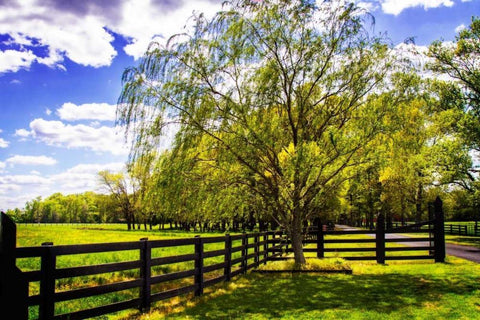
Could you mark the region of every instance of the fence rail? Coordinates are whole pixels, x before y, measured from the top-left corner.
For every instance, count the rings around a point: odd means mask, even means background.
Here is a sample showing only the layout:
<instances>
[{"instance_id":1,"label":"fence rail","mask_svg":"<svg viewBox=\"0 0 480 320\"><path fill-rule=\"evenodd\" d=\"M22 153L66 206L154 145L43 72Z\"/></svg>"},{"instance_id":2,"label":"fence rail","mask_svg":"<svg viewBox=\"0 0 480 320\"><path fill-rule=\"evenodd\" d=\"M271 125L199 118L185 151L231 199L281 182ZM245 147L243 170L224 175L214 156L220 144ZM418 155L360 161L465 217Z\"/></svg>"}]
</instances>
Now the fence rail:
<instances>
[{"instance_id":1,"label":"fence rail","mask_svg":"<svg viewBox=\"0 0 480 320\"><path fill-rule=\"evenodd\" d=\"M271 260L292 258L284 256L292 252L290 239L282 232L264 232L214 237L199 237L184 239L160 240L150 240L143 238L139 241L129 242L74 245L54 245L50 242L38 247L27 247L15 248L16 236L16 225L2 212L0 230L1 282L0 286L2 309L12 310L17 319L28 319L28 307L38 307L38 318L42 320L47 319L82 319L134 308L147 311L154 302L186 294L202 295L205 288L224 281L229 281L234 277ZM386 230L383 215L377 216L377 230L325 231L321 224L309 231L305 238L305 252L315 252L317 257L322 258L327 253L347 253L346 259L357 260L376 260L379 264L389 260L420 259L433 259L437 262L443 262L445 257L443 214L440 201L437 205L436 220L423 223L434 227L425 230L417 227L409 229ZM58 260L65 256L121 251L138 251L138 259L118 262L84 266L59 267ZM122 301L97 306L82 310L70 311L62 313L56 310L56 304L79 299L84 299L126 290L137 290L138 294ZM59 288L58 281L63 279L126 271L136 270L136 276L123 279L116 282L100 284L90 287L69 289ZM16 267L16 259L35 258L40 260L40 269L23 272ZM190 247L192 252L173 256L158 256L153 253L157 249L171 247L186 247ZM389 235L397 232L428 233L429 237L390 239ZM166 273L154 274L156 268L177 263L184 263L181 270L170 271ZM390 247L387 242L429 242L415 247ZM29 294L28 289L31 282L39 282L39 292ZM429 254L399 255L399 252L414 252L427 250ZM367 235L372 238L338 238L344 236ZM366 244L371 246L363 248L343 246L343 245ZM217 244L214 249L208 249L208 244ZM366 256L354 255L367 252ZM168 287L157 287L169 283Z\"/></svg>"},{"instance_id":2,"label":"fence rail","mask_svg":"<svg viewBox=\"0 0 480 320\"><path fill-rule=\"evenodd\" d=\"M473 236L480 237L480 226L476 220L475 224L470 224L466 225L462 224L455 224L453 223L445 224L445 234L456 235Z\"/></svg>"}]
</instances>

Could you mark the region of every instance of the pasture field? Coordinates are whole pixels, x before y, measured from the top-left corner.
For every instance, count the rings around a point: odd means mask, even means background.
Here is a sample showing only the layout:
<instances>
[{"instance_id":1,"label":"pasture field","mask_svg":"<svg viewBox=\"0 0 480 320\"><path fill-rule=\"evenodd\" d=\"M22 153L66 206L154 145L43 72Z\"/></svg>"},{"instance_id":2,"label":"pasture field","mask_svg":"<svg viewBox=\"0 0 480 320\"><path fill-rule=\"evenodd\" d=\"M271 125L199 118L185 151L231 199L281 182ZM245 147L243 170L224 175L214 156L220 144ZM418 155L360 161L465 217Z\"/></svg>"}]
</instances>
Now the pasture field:
<instances>
[{"instance_id":1,"label":"pasture field","mask_svg":"<svg viewBox=\"0 0 480 320\"><path fill-rule=\"evenodd\" d=\"M172 230L161 231L157 230L127 230L126 225L98 224L70 224L26 225L18 224L17 229L17 247L38 246L45 242L52 242L56 245L66 245L138 241L142 238L148 237L149 240L155 240L181 238L191 238L196 235L213 236L220 236L224 234L210 232L205 234ZM61 268L105 264L119 262L134 261L139 259L139 250L127 250L125 251L57 256L56 267ZM135 279L139 277L139 269L133 269L120 272L90 276L85 276L56 280L57 291L77 289ZM81 300L74 300L56 304L56 313L63 313L78 310L85 309L138 297L138 290L131 289ZM194 245L152 249L152 257L163 257L190 254L194 253ZM152 267L152 276L191 269L195 266L193 261ZM39 270L41 262L39 258L17 259L17 266L23 271ZM223 249L223 243L205 244L205 251ZM212 257L204 260L206 265L224 261L222 257ZM39 283L35 282L30 285L30 295L39 294ZM189 279L169 282L168 286L174 286L179 284L186 285L191 284ZM38 314L38 308L30 308L30 318L36 318ZM238 258L242 252L235 252L231 258ZM167 287L158 285L156 289L161 290L170 289ZM241 245L241 240L233 241L234 246ZM212 273L212 278L216 275Z\"/></svg>"},{"instance_id":2,"label":"pasture field","mask_svg":"<svg viewBox=\"0 0 480 320\"><path fill-rule=\"evenodd\" d=\"M311 274L279 275L250 273L233 279L230 283L222 283L206 289L204 295L198 298L188 295L155 303L149 313L141 314L134 309L97 318L114 320L181 319L404 319L480 319L480 265L453 257L447 257L446 263L436 264L431 261L388 261L386 265L378 265L374 262L348 262L354 275L327 275ZM73 244L136 241L147 236L150 240L192 237L199 233L170 230L160 231L138 230L127 231L125 225L17 225L17 246L37 246L44 242L52 242L56 245ZM57 265L61 267L107 263L115 261L126 261L138 259L138 252L119 252L59 257ZM126 272L68 279L57 284L61 289L78 288L138 277L137 270L131 270ZM102 297L69 302L56 306L58 313L100 305L135 297L139 292L123 291ZM164 248L151 255L157 256L185 254L194 252L191 246ZM155 275L192 267L179 263L152 270ZM17 265L23 270L37 270L40 262L21 258ZM210 250L221 249L222 244L211 244ZM35 318L38 310L30 310L31 317ZM29 291L37 292L39 287L32 285ZM223 235L220 233L206 233L205 236ZM355 239L365 236L355 235Z\"/></svg>"}]
</instances>

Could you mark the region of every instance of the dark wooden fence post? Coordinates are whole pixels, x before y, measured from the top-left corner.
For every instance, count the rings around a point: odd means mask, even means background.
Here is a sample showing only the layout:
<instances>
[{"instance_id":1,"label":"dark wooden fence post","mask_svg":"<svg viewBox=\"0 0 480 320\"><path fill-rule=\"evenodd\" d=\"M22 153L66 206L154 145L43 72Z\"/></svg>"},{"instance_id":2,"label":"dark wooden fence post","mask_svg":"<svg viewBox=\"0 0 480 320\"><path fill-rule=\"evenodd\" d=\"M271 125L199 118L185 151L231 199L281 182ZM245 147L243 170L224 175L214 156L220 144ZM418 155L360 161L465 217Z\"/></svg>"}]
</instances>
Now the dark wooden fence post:
<instances>
[{"instance_id":1,"label":"dark wooden fence post","mask_svg":"<svg viewBox=\"0 0 480 320\"><path fill-rule=\"evenodd\" d=\"M428 224L429 231L429 246L430 248L429 253L432 257L434 254L434 241L435 229L435 225L432 226L433 221L434 223L435 217L435 212L434 203L429 201L428 206L428 213L429 225Z\"/></svg>"},{"instance_id":2,"label":"dark wooden fence post","mask_svg":"<svg viewBox=\"0 0 480 320\"><path fill-rule=\"evenodd\" d=\"M382 264L386 263L385 262L385 220L384 215L383 213L379 213L377 217L376 236L376 257L377 263Z\"/></svg>"},{"instance_id":3,"label":"dark wooden fence post","mask_svg":"<svg viewBox=\"0 0 480 320\"><path fill-rule=\"evenodd\" d=\"M224 260L225 264L224 271L225 281L230 281L231 279L231 263L232 251L231 253L232 245L232 240L230 234L226 234L225 237L225 256Z\"/></svg>"},{"instance_id":4,"label":"dark wooden fence post","mask_svg":"<svg viewBox=\"0 0 480 320\"><path fill-rule=\"evenodd\" d=\"M195 278L195 283L197 287L195 291L195 296L199 296L203 294L203 254L204 256L203 239L198 235L196 236L195 237L195 253L196 257L195 262L195 271L196 269Z\"/></svg>"},{"instance_id":5,"label":"dark wooden fence post","mask_svg":"<svg viewBox=\"0 0 480 320\"><path fill-rule=\"evenodd\" d=\"M264 264L266 264L268 259L268 231L265 231L263 235L264 245L264 249L263 247L264 253Z\"/></svg>"},{"instance_id":6,"label":"dark wooden fence post","mask_svg":"<svg viewBox=\"0 0 480 320\"><path fill-rule=\"evenodd\" d=\"M52 319L54 315L55 309L54 297L55 291L55 279L54 275L56 266L56 256L52 250L53 242L47 242L43 243L42 242L43 252L41 259L41 273L40 288L41 302L39 306L39 320L43 320Z\"/></svg>"},{"instance_id":7,"label":"dark wooden fence post","mask_svg":"<svg viewBox=\"0 0 480 320\"><path fill-rule=\"evenodd\" d=\"M443 204L441 198L437 197L434 203L435 223L435 233L434 237L435 255L435 262L444 262L446 253L445 248L445 238L444 221Z\"/></svg>"},{"instance_id":8,"label":"dark wooden fence post","mask_svg":"<svg viewBox=\"0 0 480 320\"><path fill-rule=\"evenodd\" d=\"M320 220L318 220L317 223L317 240L316 238L317 244L317 258L324 258L324 237L323 226Z\"/></svg>"},{"instance_id":9,"label":"dark wooden fence post","mask_svg":"<svg viewBox=\"0 0 480 320\"><path fill-rule=\"evenodd\" d=\"M10 314L14 315L15 319L24 320L28 319L28 308L27 304L28 294L28 284L24 278L21 271L16 266L15 250L16 248L16 225L5 213L1 212L0 223L0 306L2 314L6 317Z\"/></svg>"},{"instance_id":10,"label":"dark wooden fence post","mask_svg":"<svg viewBox=\"0 0 480 320\"><path fill-rule=\"evenodd\" d=\"M142 245L140 251L140 257L141 263L140 276L143 280L143 284L142 289L140 295L141 301L140 310L146 312L150 311L151 303L151 245L147 238L141 238Z\"/></svg>"},{"instance_id":11,"label":"dark wooden fence post","mask_svg":"<svg viewBox=\"0 0 480 320\"><path fill-rule=\"evenodd\" d=\"M247 257L248 253L248 247L247 249L248 243L248 237L246 233L243 233L242 236L242 259L243 257L241 264L242 272L245 274L247 271L248 261Z\"/></svg>"},{"instance_id":12,"label":"dark wooden fence post","mask_svg":"<svg viewBox=\"0 0 480 320\"><path fill-rule=\"evenodd\" d=\"M254 245L255 243L254 252L255 253L254 260L254 266L257 267L258 267L259 263L259 235L256 233L254 236Z\"/></svg>"}]
</instances>

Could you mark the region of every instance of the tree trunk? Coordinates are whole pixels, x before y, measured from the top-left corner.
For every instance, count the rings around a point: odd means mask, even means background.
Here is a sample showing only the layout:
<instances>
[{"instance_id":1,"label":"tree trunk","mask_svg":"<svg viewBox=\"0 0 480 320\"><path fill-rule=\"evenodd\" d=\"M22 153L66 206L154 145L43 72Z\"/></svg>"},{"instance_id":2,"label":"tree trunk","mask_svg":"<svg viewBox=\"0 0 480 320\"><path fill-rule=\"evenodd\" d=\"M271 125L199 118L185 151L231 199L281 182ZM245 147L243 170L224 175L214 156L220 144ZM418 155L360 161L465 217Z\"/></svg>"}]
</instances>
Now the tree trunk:
<instances>
[{"instance_id":1,"label":"tree trunk","mask_svg":"<svg viewBox=\"0 0 480 320\"><path fill-rule=\"evenodd\" d=\"M417 223L421 222L422 216L422 211L423 193L423 184L421 183L419 183L417 188L416 203L416 215L415 219Z\"/></svg>"},{"instance_id":2,"label":"tree trunk","mask_svg":"<svg viewBox=\"0 0 480 320\"><path fill-rule=\"evenodd\" d=\"M306 261L303 250L303 243L302 222L298 214L294 214L293 222L291 226L290 232L290 236L292 243L292 247L294 255L295 264L300 265L305 265Z\"/></svg>"},{"instance_id":3,"label":"tree trunk","mask_svg":"<svg viewBox=\"0 0 480 320\"><path fill-rule=\"evenodd\" d=\"M294 254L294 256L295 264L304 265L306 264L306 261L303 250L303 246L302 239L303 241L303 236L301 232L292 232L291 238L292 242L292 247Z\"/></svg>"}]
</instances>

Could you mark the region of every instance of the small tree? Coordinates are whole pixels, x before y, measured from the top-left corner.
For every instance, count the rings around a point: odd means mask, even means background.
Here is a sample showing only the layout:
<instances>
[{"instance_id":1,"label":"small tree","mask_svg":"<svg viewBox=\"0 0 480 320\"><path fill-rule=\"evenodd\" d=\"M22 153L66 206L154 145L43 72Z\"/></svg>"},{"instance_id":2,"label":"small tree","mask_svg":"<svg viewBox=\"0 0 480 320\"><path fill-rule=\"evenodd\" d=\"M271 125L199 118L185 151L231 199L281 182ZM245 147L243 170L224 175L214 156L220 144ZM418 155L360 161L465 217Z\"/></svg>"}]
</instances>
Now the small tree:
<instances>
[{"instance_id":1,"label":"small tree","mask_svg":"<svg viewBox=\"0 0 480 320\"><path fill-rule=\"evenodd\" d=\"M127 225L128 230L135 229L135 221L134 202L132 198L135 195L131 192L129 192L129 187L127 182L123 173L113 173L107 170L99 171L98 175L100 184L108 190L115 199L122 212Z\"/></svg>"},{"instance_id":2,"label":"small tree","mask_svg":"<svg viewBox=\"0 0 480 320\"><path fill-rule=\"evenodd\" d=\"M326 197L343 181L342 172L356 163L356 156L362 152L380 129L378 119L383 112L370 102L372 92L380 90L388 68L387 56L388 49L381 39L371 36L366 29L368 15L353 4L341 1L256 1L242 0L228 4L209 21L203 15L194 16L195 28L190 34L172 37L166 47L153 44L137 67L128 69L123 75L123 89L118 106L119 122L136 131L133 157L144 154L155 147L165 125L173 121L181 125L174 148L195 148L193 144L200 136L212 146L210 165L220 170L238 184L247 187L248 192L262 200L264 206L287 232L291 239L296 263L305 264L302 246L304 222L318 214Z\"/></svg>"}]
</instances>

